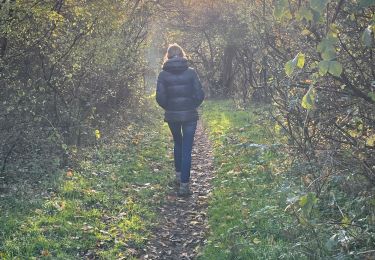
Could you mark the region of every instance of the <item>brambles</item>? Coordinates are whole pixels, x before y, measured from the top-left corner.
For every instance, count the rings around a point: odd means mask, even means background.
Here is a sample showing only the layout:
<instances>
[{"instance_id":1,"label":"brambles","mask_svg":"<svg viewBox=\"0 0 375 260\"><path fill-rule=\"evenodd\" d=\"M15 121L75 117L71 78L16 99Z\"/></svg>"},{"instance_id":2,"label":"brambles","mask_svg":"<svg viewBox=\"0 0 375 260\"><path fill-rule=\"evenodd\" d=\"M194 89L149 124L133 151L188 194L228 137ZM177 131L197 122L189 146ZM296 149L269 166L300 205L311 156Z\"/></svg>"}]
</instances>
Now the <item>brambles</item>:
<instances>
[{"instance_id":1,"label":"brambles","mask_svg":"<svg viewBox=\"0 0 375 260\"><path fill-rule=\"evenodd\" d=\"M133 1L70 1L2 1L0 12L1 53L0 58L0 130L1 136L0 159L1 175L8 178L10 172L20 173L21 171L32 172L42 170L51 171L55 167L73 163L74 154L79 148L96 144L100 140L104 139L121 124L127 124L133 112L143 105L143 74L144 68L143 53L150 15L155 5L151 3L137 3Z\"/></svg>"},{"instance_id":2,"label":"brambles","mask_svg":"<svg viewBox=\"0 0 375 260\"><path fill-rule=\"evenodd\" d=\"M368 241L373 241L373 228L374 208L371 201L374 195L375 171L374 145L372 141L375 130L375 120L374 81L375 77L374 40L375 7L368 1L340 1L318 0L290 1L217 1L213 0L203 3L186 4L180 18L184 17L184 24L172 27L178 29L188 47L194 62L213 97L230 97L240 106L260 101L270 104L269 115L278 126L279 131L289 138L284 148L293 162L290 166L289 181L305 184L301 192L308 194L313 193L318 199L315 205L320 213L301 224L301 214L294 215L302 230L306 230L306 234L301 234L301 240L311 241L316 231L324 233L319 239L327 239L328 233L333 237L328 244L316 239L311 250L317 249L320 256L340 254L349 255L368 250Z\"/></svg>"}]
</instances>

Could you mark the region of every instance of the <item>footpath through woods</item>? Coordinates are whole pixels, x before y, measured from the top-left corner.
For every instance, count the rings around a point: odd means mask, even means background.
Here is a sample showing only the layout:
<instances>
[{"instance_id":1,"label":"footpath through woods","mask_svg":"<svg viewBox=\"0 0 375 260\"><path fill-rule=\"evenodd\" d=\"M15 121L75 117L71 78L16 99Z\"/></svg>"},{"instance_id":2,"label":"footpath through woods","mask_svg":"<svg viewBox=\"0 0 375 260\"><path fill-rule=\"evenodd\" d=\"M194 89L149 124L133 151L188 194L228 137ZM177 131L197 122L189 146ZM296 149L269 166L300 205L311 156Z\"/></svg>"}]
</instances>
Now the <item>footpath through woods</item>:
<instances>
[{"instance_id":1,"label":"footpath through woods","mask_svg":"<svg viewBox=\"0 0 375 260\"><path fill-rule=\"evenodd\" d=\"M187 198L176 197L177 187L174 183L171 135L154 103L150 104L147 118L118 132L113 142L103 142L93 151L80 157L80 164L72 170L57 172L41 177L39 182L29 179L14 181L7 186L8 190L0 194L0 259L186 259L212 260L218 259L347 259L348 253L335 251L339 242L332 234L338 230L351 228L348 223L340 223L330 228L320 228L323 224L315 222L325 213L312 193L303 193L299 168L291 168L291 159L282 147L287 140L276 128L265 112L267 107L238 108L231 100L206 100L202 107L202 120L207 129L199 122L195 138L193 153L191 188L194 194ZM373 240L369 239L361 243L364 249L349 259L374 259Z\"/></svg>"},{"instance_id":2,"label":"footpath through woods","mask_svg":"<svg viewBox=\"0 0 375 260\"><path fill-rule=\"evenodd\" d=\"M176 189L172 187L166 198L166 203L162 205L159 211L159 221L158 225L152 232L151 238L146 247L141 259L195 259L205 242L205 238L207 229L207 211L208 197L212 188L210 182L213 177L213 160L211 146L207 136L200 121L199 121L195 137L192 158L191 183L191 188L193 192L192 196L185 198L176 197Z\"/></svg>"}]
</instances>

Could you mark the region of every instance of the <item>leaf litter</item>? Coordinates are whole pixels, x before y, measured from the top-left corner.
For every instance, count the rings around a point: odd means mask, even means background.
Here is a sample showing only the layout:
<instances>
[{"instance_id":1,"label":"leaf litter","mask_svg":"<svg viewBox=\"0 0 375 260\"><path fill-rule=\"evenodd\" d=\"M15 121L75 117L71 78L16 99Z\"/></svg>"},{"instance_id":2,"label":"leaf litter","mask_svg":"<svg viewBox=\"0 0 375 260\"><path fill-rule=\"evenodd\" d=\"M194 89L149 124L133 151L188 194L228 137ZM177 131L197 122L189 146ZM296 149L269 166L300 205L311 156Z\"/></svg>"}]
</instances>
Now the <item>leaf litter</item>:
<instances>
[{"instance_id":1,"label":"leaf litter","mask_svg":"<svg viewBox=\"0 0 375 260\"><path fill-rule=\"evenodd\" d=\"M142 253L140 259L195 259L206 242L205 238L208 230L207 208L209 196L211 191L211 181L213 178L213 159L211 145L201 123L199 121L195 137L192 155L192 165L190 186L193 193L190 197L184 198L177 197L177 187L171 190L165 199L164 203L159 209L159 220L156 226L152 232L152 236Z\"/></svg>"}]
</instances>

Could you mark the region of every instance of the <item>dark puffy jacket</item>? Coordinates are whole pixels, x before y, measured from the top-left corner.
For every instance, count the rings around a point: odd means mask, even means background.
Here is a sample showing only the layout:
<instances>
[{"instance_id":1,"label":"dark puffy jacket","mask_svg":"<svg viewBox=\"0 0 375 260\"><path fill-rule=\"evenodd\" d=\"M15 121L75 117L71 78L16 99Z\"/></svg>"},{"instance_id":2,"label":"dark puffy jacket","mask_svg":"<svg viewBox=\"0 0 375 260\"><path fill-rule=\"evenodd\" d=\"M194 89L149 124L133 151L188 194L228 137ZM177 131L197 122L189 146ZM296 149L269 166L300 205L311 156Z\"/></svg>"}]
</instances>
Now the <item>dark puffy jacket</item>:
<instances>
[{"instance_id":1,"label":"dark puffy jacket","mask_svg":"<svg viewBox=\"0 0 375 260\"><path fill-rule=\"evenodd\" d=\"M163 70L159 75L157 82L156 100L161 107L165 109L165 121L170 122L175 122L198 121L198 114L197 109L204 100L204 93L196 71L193 69L188 67L186 58L173 58L168 60L164 63Z\"/></svg>"}]
</instances>

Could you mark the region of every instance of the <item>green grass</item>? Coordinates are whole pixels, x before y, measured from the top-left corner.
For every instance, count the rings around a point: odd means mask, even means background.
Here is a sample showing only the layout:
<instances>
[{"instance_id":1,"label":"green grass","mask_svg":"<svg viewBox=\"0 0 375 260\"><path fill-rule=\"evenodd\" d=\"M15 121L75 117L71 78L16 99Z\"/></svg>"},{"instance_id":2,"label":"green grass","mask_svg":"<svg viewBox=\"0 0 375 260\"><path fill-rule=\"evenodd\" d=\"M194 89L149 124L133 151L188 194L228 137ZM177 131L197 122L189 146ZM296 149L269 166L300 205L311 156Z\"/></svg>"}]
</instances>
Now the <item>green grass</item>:
<instances>
[{"instance_id":1,"label":"green grass","mask_svg":"<svg viewBox=\"0 0 375 260\"><path fill-rule=\"evenodd\" d=\"M31 177L16 182L9 191L0 197L1 208L0 225L0 259L76 259L86 256L113 259L121 258L132 259L136 251L143 247L150 234L150 229L156 221L155 209L163 200L167 185L170 181L172 170L171 158L167 151L170 144L166 127L161 125L161 117L154 117L154 122L148 122L148 126L133 124L117 136L115 142L104 144L100 144L96 150L87 149L77 170L73 169L72 174L63 171Z\"/></svg>"},{"instance_id":2,"label":"green grass","mask_svg":"<svg viewBox=\"0 0 375 260\"><path fill-rule=\"evenodd\" d=\"M213 101L204 103L203 116L206 126L209 130L210 138L213 144L215 160L216 176L213 183L214 189L209 208L209 219L210 231L208 242L200 259L306 259L304 255L297 253L301 250L294 250L293 233L290 229L291 217L283 212L286 206L287 192L280 191L285 184L280 162L285 158L278 148L278 144L281 138L274 135L274 124L268 121L263 108L236 109L231 101Z\"/></svg>"},{"instance_id":3,"label":"green grass","mask_svg":"<svg viewBox=\"0 0 375 260\"><path fill-rule=\"evenodd\" d=\"M208 242L204 249L200 259L358 259L371 258L374 254L373 248L374 242L374 199L370 195L366 198L352 196L345 192L345 186L340 185L340 179L333 177L319 194L310 189L306 177L313 166L308 164L297 156L290 155L287 150L290 143L277 126L270 120L266 111L270 108L265 106L237 109L231 101L212 101L204 103L203 117L213 144L217 177L213 181L214 188L209 208L209 218L210 232L207 238ZM356 179L346 176L348 181ZM356 181L352 181L352 187Z\"/></svg>"}]
</instances>

